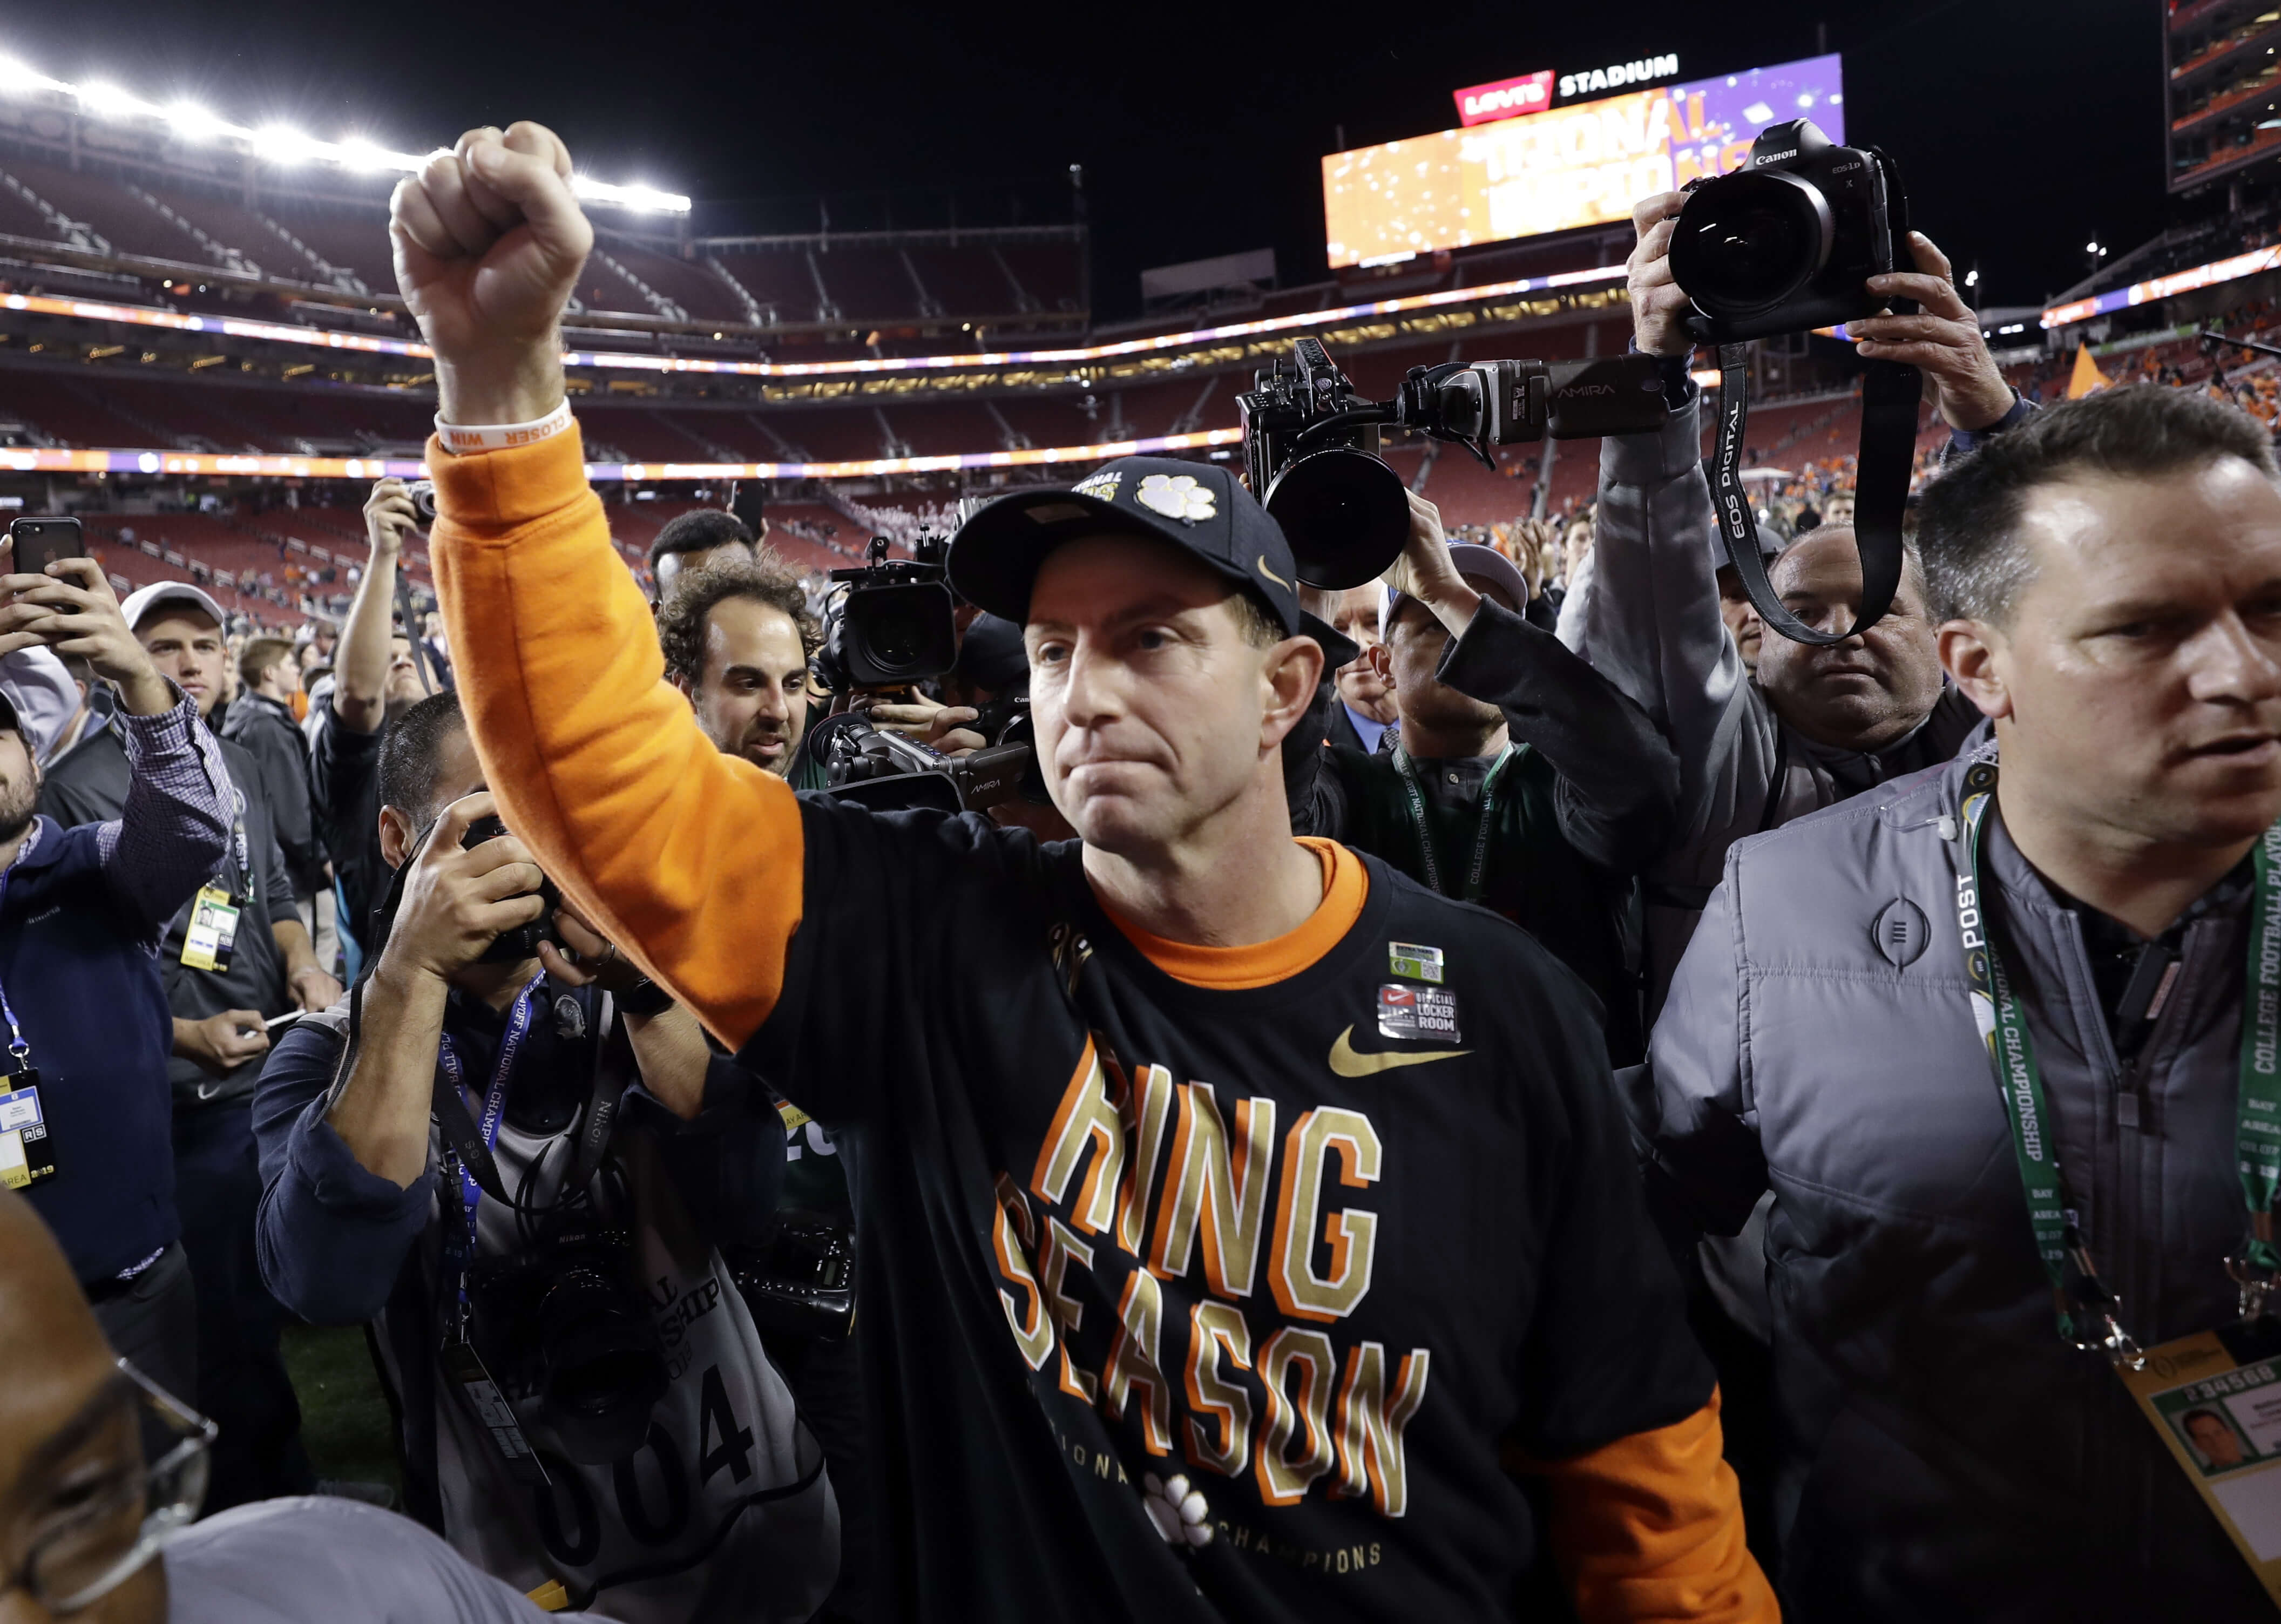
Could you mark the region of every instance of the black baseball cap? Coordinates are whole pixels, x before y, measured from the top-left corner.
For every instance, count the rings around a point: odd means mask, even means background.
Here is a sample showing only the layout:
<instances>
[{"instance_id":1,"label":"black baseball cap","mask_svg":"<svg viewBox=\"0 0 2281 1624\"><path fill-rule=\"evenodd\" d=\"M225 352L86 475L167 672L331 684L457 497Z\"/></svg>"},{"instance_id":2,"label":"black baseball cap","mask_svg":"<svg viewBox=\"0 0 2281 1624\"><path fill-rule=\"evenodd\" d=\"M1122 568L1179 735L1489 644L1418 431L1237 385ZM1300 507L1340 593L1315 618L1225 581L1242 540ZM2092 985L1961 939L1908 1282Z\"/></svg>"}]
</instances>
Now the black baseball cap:
<instances>
[{"instance_id":1,"label":"black baseball cap","mask_svg":"<svg viewBox=\"0 0 2281 1624\"><path fill-rule=\"evenodd\" d=\"M1171 542L1256 597L1288 637L1303 630L1295 565L1282 530L1225 465L1135 455L1110 461L1071 488L1029 488L992 501L963 523L954 537L947 561L950 585L982 609L1020 625L1027 622L1032 584L1045 558L1062 544L1086 536L1134 534Z\"/></svg>"}]
</instances>

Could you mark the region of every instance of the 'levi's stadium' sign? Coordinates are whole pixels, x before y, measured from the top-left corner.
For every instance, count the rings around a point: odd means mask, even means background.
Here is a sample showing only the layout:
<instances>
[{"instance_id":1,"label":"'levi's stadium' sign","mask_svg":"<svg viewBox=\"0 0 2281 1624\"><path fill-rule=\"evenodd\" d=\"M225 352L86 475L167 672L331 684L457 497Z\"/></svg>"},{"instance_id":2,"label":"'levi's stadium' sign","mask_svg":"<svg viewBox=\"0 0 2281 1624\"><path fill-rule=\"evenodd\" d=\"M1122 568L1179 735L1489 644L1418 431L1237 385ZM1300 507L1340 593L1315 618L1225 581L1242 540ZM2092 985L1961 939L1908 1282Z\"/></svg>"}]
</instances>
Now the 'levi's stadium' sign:
<instances>
[{"instance_id":1,"label":"'levi's stadium' sign","mask_svg":"<svg viewBox=\"0 0 2281 1624\"><path fill-rule=\"evenodd\" d=\"M1463 127L1544 111L1550 104L1554 71L1547 70L1453 91Z\"/></svg>"}]
</instances>

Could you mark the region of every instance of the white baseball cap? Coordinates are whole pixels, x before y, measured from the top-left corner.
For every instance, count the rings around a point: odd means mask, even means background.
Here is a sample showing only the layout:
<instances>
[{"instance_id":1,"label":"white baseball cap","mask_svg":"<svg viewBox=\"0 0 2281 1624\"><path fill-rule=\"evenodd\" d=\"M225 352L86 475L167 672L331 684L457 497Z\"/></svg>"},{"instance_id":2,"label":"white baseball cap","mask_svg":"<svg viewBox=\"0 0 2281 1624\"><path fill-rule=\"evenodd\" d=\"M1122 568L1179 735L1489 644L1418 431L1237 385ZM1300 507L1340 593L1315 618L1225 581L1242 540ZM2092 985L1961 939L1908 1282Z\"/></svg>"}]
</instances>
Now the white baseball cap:
<instances>
[{"instance_id":1,"label":"white baseball cap","mask_svg":"<svg viewBox=\"0 0 2281 1624\"><path fill-rule=\"evenodd\" d=\"M142 622L164 605L178 603L192 606L206 615L220 627L226 624L226 614L213 597L196 584L182 581L165 581L138 588L121 603L123 615L131 630L139 630Z\"/></svg>"},{"instance_id":2,"label":"white baseball cap","mask_svg":"<svg viewBox=\"0 0 2281 1624\"><path fill-rule=\"evenodd\" d=\"M57 744L81 701L79 687L59 658L45 647L34 646L0 656L0 726L16 730L39 764L48 765L55 754Z\"/></svg>"}]
</instances>

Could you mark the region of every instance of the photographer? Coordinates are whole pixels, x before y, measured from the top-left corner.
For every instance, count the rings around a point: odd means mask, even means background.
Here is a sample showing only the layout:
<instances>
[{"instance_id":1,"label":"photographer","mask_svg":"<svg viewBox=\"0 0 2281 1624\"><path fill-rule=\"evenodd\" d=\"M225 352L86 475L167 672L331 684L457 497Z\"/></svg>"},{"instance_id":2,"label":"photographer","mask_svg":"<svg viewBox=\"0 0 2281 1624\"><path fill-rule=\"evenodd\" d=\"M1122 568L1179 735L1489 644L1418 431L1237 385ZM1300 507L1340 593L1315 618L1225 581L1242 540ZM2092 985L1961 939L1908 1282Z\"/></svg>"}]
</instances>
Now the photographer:
<instances>
[{"instance_id":1,"label":"photographer","mask_svg":"<svg viewBox=\"0 0 2281 1624\"><path fill-rule=\"evenodd\" d=\"M658 632L668 678L691 700L700 726L718 748L780 777L797 775L796 788L822 787L819 771L800 747L813 700L808 664L820 639L797 579L772 559L769 563L725 558L683 578L680 588L659 605Z\"/></svg>"},{"instance_id":2,"label":"photographer","mask_svg":"<svg viewBox=\"0 0 2281 1624\"><path fill-rule=\"evenodd\" d=\"M377 849L378 808L377 766L383 723L420 700L425 692L405 629L394 626L396 578L406 538L417 532L419 512L405 483L391 476L375 483L362 510L371 551L335 653L334 686L317 706L311 731L312 785L342 898L341 932L364 952L372 908L386 887L388 872Z\"/></svg>"},{"instance_id":3,"label":"photographer","mask_svg":"<svg viewBox=\"0 0 2281 1624\"><path fill-rule=\"evenodd\" d=\"M2266 1156L2242 1125L2261 1110L2259 966L2281 951L2271 907L2281 809L2281 473L2256 421L2188 392L2143 385L2052 407L1960 463L1925 491L1919 537L1944 669L1992 724L1993 739L1937 768L1731 849L1629 1096L1651 1180L1704 1231L1729 1234L1770 1191L1764 1256L1771 1281L1784 1592L1792 1617L1810 1620L2254 1619L2272 1605L2124 1387L2110 1326L2135 1339L2151 1371L2188 1370L2156 1344L2213 1328L2268 1339L2273 1322L2244 1326L2281 1262L2254 1244L2269 1223L2252 1178Z\"/></svg>"},{"instance_id":4,"label":"photographer","mask_svg":"<svg viewBox=\"0 0 2281 1624\"><path fill-rule=\"evenodd\" d=\"M1605 439L1588 579L1563 609L1564 638L1648 712L1679 752L1679 843L1646 877L1651 1011L1660 1006L1666 986L1732 842L1951 756L1979 720L1975 708L1943 681L1918 568L1908 568L1889 615L1859 637L1826 647L1765 636L1753 682L1722 615L1718 530L1703 468L1701 396L1688 375L1689 300L1670 271L1669 248L1683 192L1646 198L1633 211L1639 240L1628 264L1635 347L1666 360L1671 419L1663 432ZM1920 301L1922 314L1868 319L1851 325L1863 356L1921 367L1952 429L1983 433L2017 421L2023 409L1995 366L1937 247L1913 235L1917 271L1873 277L1873 290ZM1828 522L1785 551L1771 569L1775 591L1798 618L1824 629L1851 624L1860 600L1860 571L1852 530Z\"/></svg>"},{"instance_id":5,"label":"photographer","mask_svg":"<svg viewBox=\"0 0 2281 1624\"><path fill-rule=\"evenodd\" d=\"M1511 561L1488 546L1448 545L1434 506L1411 493L1411 526L1401 568L1402 590L1387 595L1383 640L1364 653L1397 710L1401 741L1385 754L1344 746L1309 750L1318 728L1295 730L1301 758L1318 767L1294 797L1294 831L1344 839L1445 895L1488 907L1527 929L1581 978L1600 1001L1610 1056L1619 1065L1637 1061L1646 1041L1638 991L1633 877L1666 846L1678 781L1672 751L1639 708L1547 632L1524 621L1528 585Z\"/></svg>"},{"instance_id":6,"label":"photographer","mask_svg":"<svg viewBox=\"0 0 2281 1624\"><path fill-rule=\"evenodd\" d=\"M782 1141L749 1075L709 1051L694 1020L646 982L569 907L552 916L561 943L516 934L547 917L539 870L512 835L465 843L491 808L454 693L424 699L390 723L382 753L380 847L402 898L358 997L290 1033L265 1068L257 1110L265 1186L259 1240L264 1272L283 1301L317 1324L375 1319L404 1420L408 1502L476 1564L529 1590L558 1581L574 1602L622 1618L661 1621L706 1618L735 1597L761 1619L805 1619L836 1567L836 1522L817 1449L800 1426L714 1243L743 1238L773 1206ZM464 1341L511 1405L552 1486L530 1483L478 1422L458 1374ZM577 1321L526 1301L578 1268L606 1282L605 1303ZM455 1133L430 1122L454 1090L496 1164L496 1188ZM622 1020L640 1082L629 1087L605 1040ZM624 1237L620 1252L576 1251L573 1239L596 1230ZM561 1397L566 1385L614 1380L581 1411ZM656 1369L651 1389L622 1373ZM597 1121L607 1149L587 1143Z\"/></svg>"},{"instance_id":7,"label":"photographer","mask_svg":"<svg viewBox=\"0 0 2281 1624\"><path fill-rule=\"evenodd\" d=\"M0 1012L12 1054L6 1092L34 1088L42 1136L7 1135L30 1202L61 1240L74 1275L115 1346L182 1393L197 1383L196 1304L177 1213L167 1069L173 1027L154 951L175 913L200 887L230 846L232 785L217 744L201 724L195 704L164 677L128 627L98 565L73 558L50 564L47 575L0 575ZM94 678L117 687L118 710L107 721L128 760L128 785L117 818L67 829L36 813L43 780L18 700L23 653L36 648L86 661Z\"/></svg>"},{"instance_id":8,"label":"photographer","mask_svg":"<svg viewBox=\"0 0 2281 1624\"><path fill-rule=\"evenodd\" d=\"M437 357L437 568L471 719L502 805L558 882L744 1056L858 1148L868 1390L878 1409L890 1557L878 1578L885 1617L968 1620L1478 1618L1504 1611L1541 1536L1560 1552L1582 1617L1774 1618L1718 1454L1717 1399L1642 1203L1601 1043L1574 977L1519 930L1417 887L1366 855L1292 838L1279 746L1317 695L1324 656L1301 627L1289 545L1224 466L1118 458L1071 490L1025 487L966 521L950 551L951 585L985 610L1024 623L1039 755L1048 789L1082 841L1048 844L967 815L871 812L723 760L663 684L646 604L614 556L564 391L556 325L592 240L555 136L522 124L471 133L398 187L391 220L402 288ZM1543 1536L1505 1464L1525 1458L1547 1480L1550 1528Z\"/></svg>"}]
</instances>

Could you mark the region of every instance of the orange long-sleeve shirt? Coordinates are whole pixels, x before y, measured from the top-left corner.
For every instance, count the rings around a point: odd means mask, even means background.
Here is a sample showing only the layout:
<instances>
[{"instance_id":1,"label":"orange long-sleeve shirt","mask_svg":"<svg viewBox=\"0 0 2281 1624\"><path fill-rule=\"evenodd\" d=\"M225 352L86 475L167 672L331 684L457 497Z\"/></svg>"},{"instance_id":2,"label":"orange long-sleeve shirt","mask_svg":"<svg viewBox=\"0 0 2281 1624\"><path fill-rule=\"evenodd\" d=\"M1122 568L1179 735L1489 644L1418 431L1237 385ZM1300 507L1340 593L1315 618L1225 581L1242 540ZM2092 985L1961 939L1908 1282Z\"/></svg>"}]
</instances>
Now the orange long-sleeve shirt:
<instances>
[{"instance_id":1,"label":"orange long-sleeve shirt","mask_svg":"<svg viewBox=\"0 0 2281 1624\"><path fill-rule=\"evenodd\" d=\"M458 458L429 446L439 497L433 553L459 679L478 756L507 820L559 884L639 964L693 1009L723 1041L740 1047L763 1025L785 986L789 945L802 923L806 841L798 802L782 781L715 749L699 730L687 701L666 684L647 604L609 545L604 507L585 483L580 441L575 432L528 447ZM924 1318L936 1292L949 1297L929 1321L942 1334L987 1333L960 1358L936 1348L913 1347L903 1377L910 1431L924 1435L932 1415L991 1417L1009 1458L1020 1462L1003 1489L1026 1501L1035 1525L1004 1536L1051 1550L1050 1522L1064 1551L1092 1540L1121 1577L1100 1581L1131 1588L1162 1554L1145 1519L1133 1523L1144 1543L1126 1548L1125 1524L1096 1510L1079 1537L1044 1479L1086 1456L1029 1451L1028 1421L1007 1412L999 1378L1007 1361L1040 1372L1037 1396L1071 1438L1083 1437L1097 1393L1116 1391L1119 1370L1145 1395L1149 1372L1176 1372L1172 1348L1140 1357L1140 1340L1190 1334L1197 1324L1220 1326L1190 1349L1186 1383L1191 1405L1225 1388L1198 1384L1223 1353L1231 1375L1255 1356L1228 1352L1240 1340L1264 1361L1272 1345L1319 1348L1321 1359L1348 1362L1334 1394L1327 1365L1308 1380L1326 1413L1295 1434L1260 1433L1259 1450L1274 1450L1289 1482L1259 1465L1260 1480L1311 1508L1326 1504L1324 1466L1303 1456L1300 1440L1315 1439L1339 1474L1385 1503L1396 1490L1381 1477L1388 1404L1401 1405L1413 1381L1430 1414L1436 1382L1457 1380L1446 1349L1400 1365L1401 1349L1382 1365L1357 1364L1364 1343L1341 1352L1336 1313L1278 1314L1264 1288L1241 1300L1198 1293L1194 1281L1144 1268L1120 1254L1131 1245L1161 1255L1162 1237L1151 1237L1148 1184L1158 1150L1153 1137L1117 1152L1135 1163L1136 1199L1115 1203L1107 1232L1088 1228L1093 1182L1041 1172L1055 1164L1042 1144L1077 1111L1094 1125L1074 1144L1096 1146L1104 1157L1119 1133L1133 1134L1132 1101L1101 1115L1088 1091L1112 1072L1158 1088L1138 1065L1087 1069L1099 1033L1071 1022L1041 935L1022 963L1040 985L1003 988L1013 1007L998 1009L1000 988L992 987L994 1024L972 1062L932 1071L922 1118L947 1114L970 1125L922 1155L914 1143L901 1143L901 1178L946 1181L929 1204L932 1229L887 1250L910 1253L900 1311ZM1179 1104L1160 1103L1156 1122L1183 1146L1232 1135L1251 1146L1229 1157L1232 1169L1258 1162L1260 1180L1279 1155L1284 1160L1280 1202L1291 1203L1303 1124L1334 1103L1373 1133L1386 1136L1388 1171L1373 1201L1416 1203L1409 1231L1417 1251L1382 1260L1393 1291L1405 1269L1443 1268L1472 1239L1435 1233L1431 1215L1453 1190L1488 1199L1516 1177L1510 1160L1497 1172L1474 1157L1525 1154L1528 1135L1500 1141L1497 1095L1486 1093L1481 1132L1459 1125L1428 1146L1411 1142L1416 1112L1378 1103L1377 1081L1345 1085L1322 1065L1357 1037L1372 1043L1369 1027L1337 1028L1355 1017L1338 994L1309 1006L1287 1003L1272 1015L1237 1016L1252 1005L1227 1005L1227 1020L1193 1012L1179 1017L1199 1039L1234 1047L1183 1058L1169 1027L1148 1027L1131 1041L1166 1044L1164 1087L1212 1076L1228 1094L1228 1110L1203 1119L1194 1084L1177 1089ZM1771 1592L1744 1546L1734 1481L1720 1459L1716 1393L1701 1411L1674 1424L1637 1432L1545 1468L1556 1489L1552 1538L1586 1620L1698 1619L1729 1624L1764 1624L1778 1616ZM1400 901L1362 880L1361 859L1327 853L1325 914L1281 942L1239 951L1246 964L1220 964L1210 950L1184 949L1102 920L1091 951L1101 960L1111 957L1098 932L1124 932L1134 950L1171 979L1228 1000L1272 998L1285 980L1326 977ZM931 1030L928 1044L900 1052L881 1067L888 1080L800 1078L827 1091L922 1087L909 1079L937 1063L941 1032ZM973 1421L963 1422L932 1469L987 1476L996 1463L977 1458ZM1036 1249L1047 1218L1094 1237L1083 1267ZM813 838L847 844L851 858L877 836L862 820L818 823ZM1225 1417L1195 1437L1249 1435L1228 1397L1218 1397L1196 1413ZM1072 1495L1136 1496L1121 1467L1114 1488L1095 1470L1078 1470ZM878 1025L859 1003L844 1009L839 1035L875 1047ZM1367 1390L1380 1394L1373 1422L1331 1427L1330 1404L1342 1418ZM1466 984L1467 1023L1488 1024L1488 1001L1465 980L1479 967L1466 963L1450 985ZM1041 1278L1083 1300L1064 1319L1047 1314ZM1589 1368L1573 1373L1585 1401L1620 1405ZM1525 1020L1504 1062L1524 1067L1540 1064ZM1011 878L942 910L950 916L989 895L1015 906ZM1072 1362L1103 1358L1091 1341L1125 1325L1098 1375ZM1010 1340L990 1308L977 1315L969 1291L1001 1300L1011 1320ZM942 853L898 846L871 855L887 861L942 859ZM1239 1505L1221 1525L1228 1540L1254 1536ZM1360 1191L1380 1177L1334 1161L1347 1169L1340 1190ZM1225 1480L1198 1479L1217 1507L1234 1503ZM1000 1609L1048 1581L1043 1570L1022 1582L1032 1589L994 1593ZM1594 1208L1597 1226L1645 1221L1613 1208ZM1599 1155L1620 1154L1620 1130L1602 1123ZM1430 1074L1445 1098L1462 1074L1455 1064ZM1631 1237L1623 1269L1646 1258L1652 1240ZM1619 1159L1616 1174L1593 1183L1593 1199L1604 1202L1625 1170ZM1067 1056L1040 1058L1062 1041L1083 1055L1072 1077ZM769 1030L798 1063L802 1038L777 1034L780 1021ZM1591 1312L1589 1291L1564 1299L1569 1313ZM964 1491L941 1481L929 1481L920 1498ZM928 1471L923 1435L911 1443L915 1470ZM1133 1305L1164 1294L1162 1314L1146 1315ZM1364 965L1342 975L1373 984L1382 978ZM1544 1030L1559 1024L1550 1009L1531 1017ZM818 898L819 929L831 921L828 899ZM1389 1545L1396 1533L1429 1531L1384 1524ZM937 1505L933 1515L956 1520L961 1510ZM1459 941L1455 924L1435 912L1449 930L1444 942ZM1193 1294L1198 1316L1194 1321L1179 1303ZM1275 1130L1278 1094L1288 1140ZM1017 1037L1001 1052L989 1047L1010 1032ZM1168 1194L1155 1221L1179 1207ZM957 1605L974 1598L947 1592L939 1600ZM1473 1318L1502 1311L1501 1305L1481 1304ZM1254 955L1272 973L1249 974ZM1167 1595L1195 1595L1180 1580ZM1264 1534L1259 1559L1273 1561ZM972 1233L960 1228L962 1216L978 1224ZM1133 1477L1140 1480L1146 1454L1135 1460ZM956 1158L995 1156L996 1164ZM1597 1054L1597 1039L1574 1049ZM1677 1327L1675 1311L1657 1326ZM1236 1108L1244 1088L1257 1095Z\"/></svg>"},{"instance_id":2,"label":"orange long-sleeve shirt","mask_svg":"<svg viewBox=\"0 0 2281 1624\"><path fill-rule=\"evenodd\" d=\"M506 818L549 874L632 958L733 1048L765 1019L782 984L785 944L800 920L803 839L794 797L782 780L715 749L698 727L688 701L668 684L647 603L610 545L604 508L585 481L581 438L576 431L527 447L456 458L431 441L428 459L439 491L432 554L449 637L477 756Z\"/></svg>"}]
</instances>

